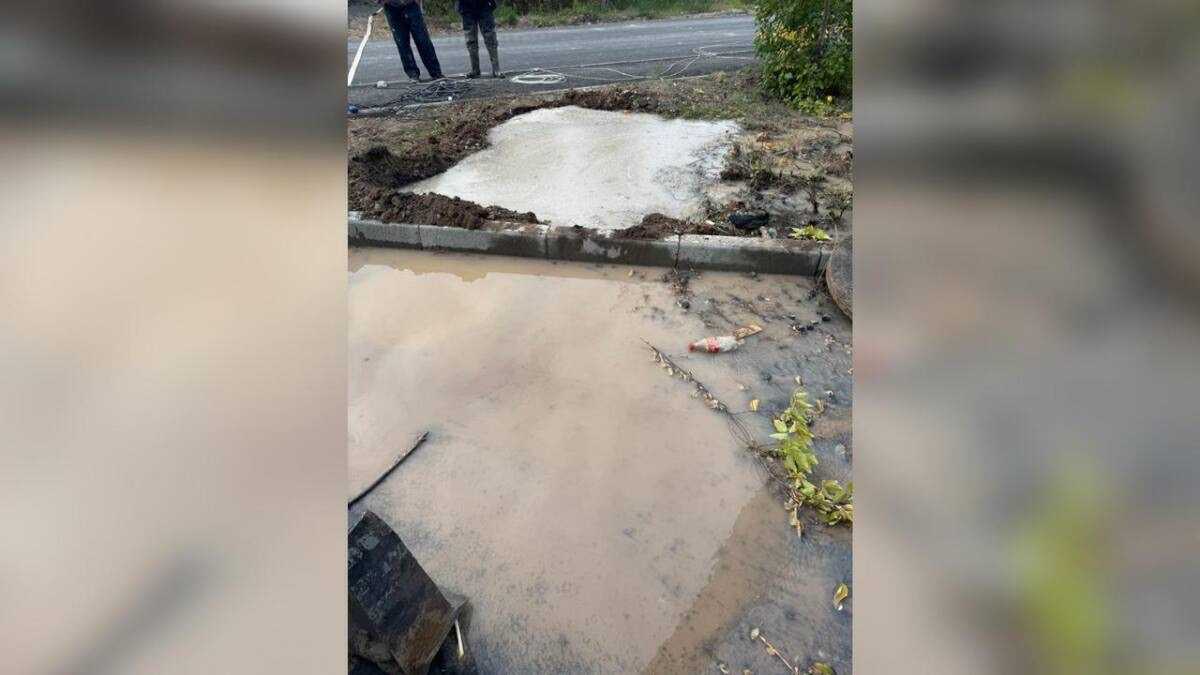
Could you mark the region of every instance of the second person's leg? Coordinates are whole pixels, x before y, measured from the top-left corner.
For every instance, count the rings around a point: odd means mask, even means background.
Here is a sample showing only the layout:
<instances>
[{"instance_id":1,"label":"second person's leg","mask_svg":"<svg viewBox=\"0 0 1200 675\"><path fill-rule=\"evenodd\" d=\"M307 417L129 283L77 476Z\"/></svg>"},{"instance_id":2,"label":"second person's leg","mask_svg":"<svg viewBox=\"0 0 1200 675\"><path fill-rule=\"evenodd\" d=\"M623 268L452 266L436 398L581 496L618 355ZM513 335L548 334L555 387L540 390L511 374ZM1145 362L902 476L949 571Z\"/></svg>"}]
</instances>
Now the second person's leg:
<instances>
[{"instance_id":1,"label":"second person's leg","mask_svg":"<svg viewBox=\"0 0 1200 675\"><path fill-rule=\"evenodd\" d=\"M493 10L489 9L485 9L481 14L478 21L479 28L483 35L484 41L488 51L492 68L492 77L498 78L503 76L500 67L498 51L498 41L497 37Z\"/></svg>"},{"instance_id":2,"label":"second person's leg","mask_svg":"<svg viewBox=\"0 0 1200 675\"><path fill-rule=\"evenodd\" d=\"M421 59L431 79L441 79L443 75L435 50L427 30L422 11L417 2L413 2L405 7L405 11L411 35Z\"/></svg>"},{"instance_id":3,"label":"second person's leg","mask_svg":"<svg viewBox=\"0 0 1200 675\"><path fill-rule=\"evenodd\" d=\"M477 17L469 13L463 13L462 18L464 36L470 62L470 70L468 74L468 78L477 78L481 75L480 64L478 33L479 25Z\"/></svg>"}]
</instances>

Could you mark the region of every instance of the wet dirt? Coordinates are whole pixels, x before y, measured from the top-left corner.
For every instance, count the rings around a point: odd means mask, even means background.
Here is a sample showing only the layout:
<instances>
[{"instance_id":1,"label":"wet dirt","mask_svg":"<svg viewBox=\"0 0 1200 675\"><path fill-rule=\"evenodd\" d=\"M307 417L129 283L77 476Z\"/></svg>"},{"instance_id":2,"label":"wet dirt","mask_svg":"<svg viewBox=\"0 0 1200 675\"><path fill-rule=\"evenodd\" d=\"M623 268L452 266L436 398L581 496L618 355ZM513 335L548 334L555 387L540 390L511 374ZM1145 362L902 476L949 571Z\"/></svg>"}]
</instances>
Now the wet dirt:
<instances>
[{"instance_id":1,"label":"wet dirt","mask_svg":"<svg viewBox=\"0 0 1200 675\"><path fill-rule=\"evenodd\" d=\"M662 214L647 214L638 225L623 228L613 232L613 237L618 237L624 239L661 239L676 234L690 234L697 231L697 223L693 221L686 221Z\"/></svg>"},{"instance_id":2,"label":"wet dirt","mask_svg":"<svg viewBox=\"0 0 1200 675\"><path fill-rule=\"evenodd\" d=\"M797 541L780 503L764 493L766 478L751 455L738 447L723 418L689 396L689 388L657 367L641 340L649 340L688 368L733 409L746 411L750 398L762 399L762 412L744 418L765 439L770 413L785 405L798 376L817 397L832 391L830 413L850 409L848 322L822 323L822 332L799 335L789 329L787 315L809 318L825 311L808 278L699 274L688 282L695 311L684 311L660 270L382 249L351 249L349 352L350 382L349 493L369 482L416 433L429 428L431 439L363 502L394 526L437 582L469 596L474 609L469 638L483 672L697 672L723 661L758 663L739 626L755 621L792 649L828 652L834 665L849 666L849 627L827 600L836 584L849 578L849 531L809 526L813 538ZM718 356L687 353L686 342L751 321L765 326L738 351ZM816 445L826 476L846 480L850 465L833 452L832 440L820 439Z\"/></svg>"},{"instance_id":3,"label":"wet dirt","mask_svg":"<svg viewBox=\"0 0 1200 675\"><path fill-rule=\"evenodd\" d=\"M364 217L383 221L455 227L473 230L482 228L494 221L535 224L540 222L533 212L520 213L497 206L484 206L458 198L437 194L416 194L376 187L369 190L367 197L367 209L363 213Z\"/></svg>"},{"instance_id":4,"label":"wet dirt","mask_svg":"<svg viewBox=\"0 0 1200 675\"><path fill-rule=\"evenodd\" d=\"M607 230L627 227L641 220L644 214L653 212L680 219L700 214L706 186L715 184L727 149L739 127L731 122L668 120L654 115L593 110L574 106L536 110L510 119L490 131L488 148L468 156L444 173L406 187L412 192L445 194L480 203L493 203L536 212L549 223Z\"/></svg>"}]
</instances>

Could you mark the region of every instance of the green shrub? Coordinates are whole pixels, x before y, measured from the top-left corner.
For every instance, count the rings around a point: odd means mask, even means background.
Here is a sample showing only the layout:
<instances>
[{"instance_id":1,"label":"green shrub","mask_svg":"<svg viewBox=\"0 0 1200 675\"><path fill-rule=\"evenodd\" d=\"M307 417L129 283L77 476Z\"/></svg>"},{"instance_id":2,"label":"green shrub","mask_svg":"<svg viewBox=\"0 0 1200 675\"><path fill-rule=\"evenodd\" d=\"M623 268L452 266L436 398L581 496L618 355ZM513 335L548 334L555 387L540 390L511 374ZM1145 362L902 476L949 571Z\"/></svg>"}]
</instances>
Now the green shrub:
<instances>
[{"instance_id":1,"label":"green shrub","mask_svg":"<svg viewBox=\"0 0 1200 675\"><path fill-rule=\"evenodd\" d=\"M852 0L760 0L756 12L758 27L755 45L763 64L763 85L767 92L811 113L825 109L818 102L828 103L827 97L849 96L852 92Z\"/></svg>"},{"instance_id":2,"label":"green shrub","mask_svg":"<svg viewBox=\"0 0 1200 675\"><path fill-rule=\"evenodd\" d=\"M496 10L494 15L496 23L505 26L515 26L519 21L519 12L510 4L501 4Z\"/></svg>"}]
</instances>

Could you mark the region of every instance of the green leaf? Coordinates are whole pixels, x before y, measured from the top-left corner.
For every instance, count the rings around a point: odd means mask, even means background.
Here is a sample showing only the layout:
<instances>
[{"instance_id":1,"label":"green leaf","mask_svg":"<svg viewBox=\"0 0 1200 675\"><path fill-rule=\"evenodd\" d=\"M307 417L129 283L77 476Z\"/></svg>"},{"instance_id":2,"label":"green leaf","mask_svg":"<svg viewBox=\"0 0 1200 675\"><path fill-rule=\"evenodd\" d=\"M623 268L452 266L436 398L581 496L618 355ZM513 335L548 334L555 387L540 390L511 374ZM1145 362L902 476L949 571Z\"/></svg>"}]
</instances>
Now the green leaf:
<instances>
[{"instance_id":1,"label":"green leaf","mask_svg":"<svg viewBox=\"0 0 1200 675\"><path fill-rule=\"evenodd\" d=\"M774 427L778 433L788 433L788 426L778 419L777 418L774 422Z\"/></svg>"}]
</instances>

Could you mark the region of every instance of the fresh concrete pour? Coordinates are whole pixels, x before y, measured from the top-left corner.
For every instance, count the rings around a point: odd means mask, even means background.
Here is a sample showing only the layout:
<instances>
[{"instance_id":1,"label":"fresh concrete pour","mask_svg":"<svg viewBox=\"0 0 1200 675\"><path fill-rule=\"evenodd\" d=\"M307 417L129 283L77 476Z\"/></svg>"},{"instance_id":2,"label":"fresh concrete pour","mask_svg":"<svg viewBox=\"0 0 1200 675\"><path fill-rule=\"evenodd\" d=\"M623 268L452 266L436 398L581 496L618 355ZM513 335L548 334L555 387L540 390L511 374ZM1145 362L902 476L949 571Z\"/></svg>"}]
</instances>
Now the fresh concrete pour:
<instances>
[{"instance_id":1,"label":"fresh concrete pour","mask_svg":"<svg viewBox=\"0 0 1200 675\"><path fill-rule=\"evenodd\" d=\"M435 192L480 203L536 213L540 219L559 225L575 225L604 229L618 229L637 224L645 214L656 212L681 219L697 215L708 187L715 185L732 138L740 129L736 123L669 120L650 114L601 111L572 107L543 109L520 115L494 128L489 135L491 147L468 157L444 173L409 187L415 193Z\"/></svg>"}]
</instances>

